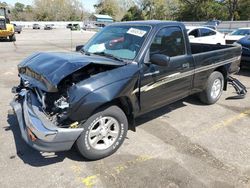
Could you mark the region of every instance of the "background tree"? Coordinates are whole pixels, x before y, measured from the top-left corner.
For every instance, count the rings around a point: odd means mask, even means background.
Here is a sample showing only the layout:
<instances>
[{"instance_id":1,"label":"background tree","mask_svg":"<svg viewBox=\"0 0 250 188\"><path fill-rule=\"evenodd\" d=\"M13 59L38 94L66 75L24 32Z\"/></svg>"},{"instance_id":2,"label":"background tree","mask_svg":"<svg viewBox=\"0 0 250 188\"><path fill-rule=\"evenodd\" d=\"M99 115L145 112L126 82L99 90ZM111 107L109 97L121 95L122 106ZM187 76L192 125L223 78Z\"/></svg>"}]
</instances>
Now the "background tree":
<instances>
[{"instance_id":1,"label":"background tree","mask_svg":"<svg viewBox=\"0 0 250 188\"><path fill-rule=\"evenodd\" d=\"M180 10L178 13L177 19L179 20L186 21L201 21L215 19L225 20L228 17L227 10L223 3L215 0L180 0Z\"/></svg>"},{"instance_id":2,"label":"background tree","mask_svg":"<svg viewBox=\"0 0 250 188\"><path fill-rule=\"evenodd\" d=\"M238 14L240 19L243 20L250 20L250 0L241 0L238 5Z\"/></svg>"},{"instance_id":3,"label":"background tree","mask_svg":"<svg viewBox=\"0 0 250 188\"><path fill-rule=\"evenodd\" d=\"M115 17L118 13L119 11L119 6L117 5L117 1L113 0L100 0L99 3L94 5L95 8L97 13L99 14L103 14L111 16L115 18Z\"/></svg>"},{"instance_id":4,"label":"background tree","mask_svg":"<svg viewBox=\"0 0 250 188\"><path fill-rule=\"evenodd\" d=\"M141 20L148 19L169 20L192 21L205 21L213 19L226 20L250 20L250 0L99 0L95 6L95 12L101 14L107 14L113 17L116 21L125 20ZM22 21L30 21L34 20L41 21L78 21L88 19L91 14L84 9L84 3L80 0L33 0L33 5L27 5L17 2L14 6L8 5L6 2L0 1L0 6L8 6L11 11L11 15L10 16L11 20Z\"/></svg>"},{"instance_id":5,"label":"background tree","mask_svg":"<svg viewBox=\"0 0 250 188\"><path fill-rule=\"evenodd\" d=\"M222 0L223 4L224 2L225 7L227 7L228 13L228 19L232 21L240 18L239 17L237 10L238 8L238 4L240 0ZM248 0L244 0L242 1L246 1Z\"/></svg>"},{"instance_id":6,"label":"background tree","mask_svg":"<svg viewBox=\"0 0 250 188\"><path fill-rule=\"evenodd\" d=\"M72 20L79 21L83 19L87 14L87 13L84 9L81 2L78 0L52 0L54 1L48 0L34 0L34 11L36 20L41 21L67 21Z\"/></svg>"},{"instance_id":7,"label":"background tree","mask_svg":"<svg viewBox=\"0 0 250 188\"><path fill-rule=\"evenodd\" d=\"M117 0L118 8L119 13L115 16L115 19L118 21L122 20L122 19L126 13L127 13L130 8L136 5L134 0ZM140 11L139 8L138 10Z\"/></svg>"},{"instance_id":8,"label":"background tree","mask_svg":"<svg viewBox=\"0 0 250 188\"><path fill-rule=\"evenodd\" d=\"M1 2L0 0L0 7L7 7L9 5L5 2Z\"/></svg>"},{"instance_id":9,"label":"background tree","mask_svg":"<svg viewBox=\"0 0 250 188\"><path fill-rule=\"evenodd\" d=\"M104 14L108 15L112 17L117 21L120 21L130 8L131 7L135 6L135 1L133 0L99 0L99 2L98 3L94 5L96 13L100 14Z\"/></svg>"},{"instance_id":10,"label":"background tree","mask_svg":"<svg viewBox=\"0 0 250 188\"><path fill-rule=\"evenodd\" d=\"M140 10L138 6L134 5L133 7L129 8L129 9L125 15L123 16L122 21L127 21L140 20L144 20L145 18L143 14L142 10Z\"/></svg>"},{"instance_id":11,"label":"background tree","mask_svg":"<svg viewBox=\"0 0 250 188\"><path fill-rule=\"evenodd\" d=\"M21 3L17 2L18 3L15 3L14 7L11 11L12 19L17 20L22 20L23 15L22 14L24 11L25 5Z\"/></svg>"},{"instance_id":12,"label":"background tree","mask_svg":"<svg viewBox=\"0 0 250 188\"><path fill-rule=\"evenodd\" d=\"M154 19L165 20L174 19L176 14L179 9L179 4L178 0L141 0L139 3L140 6L143 11L144 14L146 19Z\"/></svg>"}]
</instances>

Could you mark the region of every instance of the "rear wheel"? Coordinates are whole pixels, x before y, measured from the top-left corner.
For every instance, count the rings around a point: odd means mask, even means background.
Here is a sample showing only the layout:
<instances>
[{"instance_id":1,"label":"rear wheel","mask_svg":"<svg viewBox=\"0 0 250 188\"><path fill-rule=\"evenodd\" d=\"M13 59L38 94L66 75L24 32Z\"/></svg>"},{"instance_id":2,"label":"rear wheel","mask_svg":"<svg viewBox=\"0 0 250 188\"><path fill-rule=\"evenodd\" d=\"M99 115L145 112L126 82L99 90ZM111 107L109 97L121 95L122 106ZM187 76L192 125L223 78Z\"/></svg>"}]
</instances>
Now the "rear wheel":
<instances>
[{"instance_id":1,"label":"rear wheel","mask_svg":"<svg viewBox=\"0 0 250 188\"><path fill-rule=\"evenodd\" d=\"M224 85L224 78L221 72L215 71L209 76L206 87L203 92L200 93L200 100L206 104L212 104L216 103L219 99L222 93L222 92Z\"/></svg>"},{"instance_id":2,"label":"rear wheel","mask_svg":"<svg viewBox=\"0 0 250 188\"><path fill-rule=\"evenodd\" d=\"M9 41L13 42L16 41L16 38L14 33L13 35L9 36Z\"/></svg>"},{"instance_id":3,"label":"rear wheel","mask_svg":"<svg viewBox=\"0 0 250 188\"><path fill-rule=\"evenodd\" d=\"M90 160L95 160L103 158L108 156L114 153L122 144L126 136L128 127L128 123L127 118L125 114L119 107L115 106L111 106L106 108L102 111L98 112L90 117L83 125L84 130L81 135L76 142L77 149L81 154L84 157Z\"/></svg>"}]
</instances>

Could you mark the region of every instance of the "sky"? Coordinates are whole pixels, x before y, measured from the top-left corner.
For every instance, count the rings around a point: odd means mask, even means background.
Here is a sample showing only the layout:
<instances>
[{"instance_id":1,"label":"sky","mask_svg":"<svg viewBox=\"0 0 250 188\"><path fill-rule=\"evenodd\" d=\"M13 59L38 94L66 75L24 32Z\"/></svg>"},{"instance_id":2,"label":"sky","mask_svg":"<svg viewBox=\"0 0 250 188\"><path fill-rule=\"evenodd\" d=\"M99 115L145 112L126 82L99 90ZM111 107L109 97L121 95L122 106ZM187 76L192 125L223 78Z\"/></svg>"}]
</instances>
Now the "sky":
<instances>
[{"instance_id":1,"label":"sky","mask_svg":"<svg viewBox=\"0 0 250 188\"><path fill-rule=\"evenodd\" d=\"M85 9L91 12L94 12L94 7L92 6L98 2L98 0L79 0L82 1L83 4ZM14 0L0 0L7 3L8 4L14 5L17 1L18 2L22 3L26 5L31 5L33 1L34 0L18 0L20 1Z\"/></svg>"}]
</instances>

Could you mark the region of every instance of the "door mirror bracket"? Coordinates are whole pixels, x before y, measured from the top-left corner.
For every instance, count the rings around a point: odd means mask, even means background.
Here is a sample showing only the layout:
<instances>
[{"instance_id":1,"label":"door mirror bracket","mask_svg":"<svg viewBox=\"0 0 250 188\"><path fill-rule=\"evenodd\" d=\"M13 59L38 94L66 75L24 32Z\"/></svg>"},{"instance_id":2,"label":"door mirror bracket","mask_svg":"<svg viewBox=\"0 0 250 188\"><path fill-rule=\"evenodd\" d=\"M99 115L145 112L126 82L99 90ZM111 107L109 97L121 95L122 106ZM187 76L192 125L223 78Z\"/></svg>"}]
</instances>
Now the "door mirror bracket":
<instances>
[{"instance_id":1,"label":"door mirror bracket","mask_svg":"<svg viewBox=\"0 0 250 188\"><path fill-rule=\"evenodd\" d=\"M79 45L77 46L76 47L76 52L82 51L82 50L84 46L85 45Z\"/></svg>"}]
</instances>

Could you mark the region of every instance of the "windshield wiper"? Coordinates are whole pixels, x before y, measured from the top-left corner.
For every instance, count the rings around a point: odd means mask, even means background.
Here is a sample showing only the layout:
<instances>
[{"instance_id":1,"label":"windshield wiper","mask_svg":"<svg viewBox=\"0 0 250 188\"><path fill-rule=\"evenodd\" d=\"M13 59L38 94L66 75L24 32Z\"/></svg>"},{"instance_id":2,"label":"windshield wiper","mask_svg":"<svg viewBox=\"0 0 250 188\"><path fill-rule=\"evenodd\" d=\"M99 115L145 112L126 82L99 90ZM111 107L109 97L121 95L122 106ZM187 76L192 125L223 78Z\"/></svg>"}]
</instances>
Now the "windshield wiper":
<instances>
[{"instance_id":1,"label":"windshield wiper","mask_svg":"<svg viewBox=\"0 0 250 188\"><path fill-rule=\"evenodd\" d=\"M123 60L123 59L113 55L114 54L111 54L103 52L95 52L91 54L93 54L107 57L123 62L125 62L125 60Z\"/></svg>"},{"instance_id":2,"label":"windshield wiper","mask_svg":"<svg viewBox=\"0 0 250 188\"><path fill-rule=\"evenodd\" d=\"M87 53L83 48L79 50L76 50L76 52L79 52L84 55L90 56L91 55L88 51Z\"/></svg>"}]
</instances>

